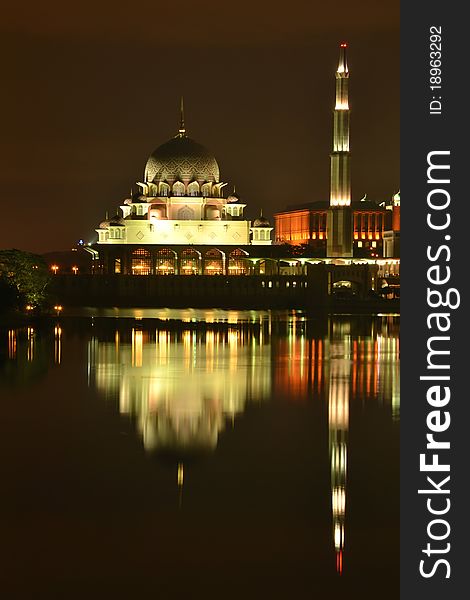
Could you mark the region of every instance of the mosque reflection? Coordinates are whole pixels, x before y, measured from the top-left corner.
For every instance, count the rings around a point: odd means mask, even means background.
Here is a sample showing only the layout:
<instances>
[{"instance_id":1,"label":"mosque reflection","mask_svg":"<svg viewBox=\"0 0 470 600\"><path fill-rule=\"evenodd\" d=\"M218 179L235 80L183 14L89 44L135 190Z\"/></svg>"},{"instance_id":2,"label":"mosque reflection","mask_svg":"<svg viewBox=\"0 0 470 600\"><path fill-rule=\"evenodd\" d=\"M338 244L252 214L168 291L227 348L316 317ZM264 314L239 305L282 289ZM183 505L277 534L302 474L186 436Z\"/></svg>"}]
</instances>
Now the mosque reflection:
<instances>
[{"instance_id":1,"label":"mosque reflection","mask_svg":"<svg viewBox=\"0 0 470 600\"><path fill-rule=\"evenodd\" d=\"M170 451L182 457L216 449L219 435L228 420L233 422L237 414L243 412L246 402L262 402L269 399L271 391L271 346L264 341L262 329L256 335L245 329L228 329L224 331L151 331L132 328L128 342L118 330L112 342L92 338L88 348L90 382L106 394L118 392L120 414L136 416L138 430L148 451Z\"/></svg>"},{"instance_id":2,"label":"mosque reflection","mask_svg":"<svg viewBox=\"0 0 470 600\"><path fill-rule=\"evenodd\" d=\"M348 449L349 414L352 403L376 402L388 407L391 420L399 419L399 323L397 318L387 317L365 320L334 317L318 330L304 317L293 315L284 321L271 323L271 319L262 319L257 323L238 323L221 330L153 330L137 327L125 331L115 330L114 337L95 335L90 339L88 349L89 383L107 396L117 395L120 414L134 417L146 451L172 455L177 461L177 486L182 488L184 481L184 465L187 458L216 450L218 439L228 422L234 425L235 418L243 412L247 404L269 402L272 397L280 397L290 402L306 402L324 399L327 404L331 482L332 541L336 557L336 571L342 574L347 518Z\"/></svg>"}]
</instances>

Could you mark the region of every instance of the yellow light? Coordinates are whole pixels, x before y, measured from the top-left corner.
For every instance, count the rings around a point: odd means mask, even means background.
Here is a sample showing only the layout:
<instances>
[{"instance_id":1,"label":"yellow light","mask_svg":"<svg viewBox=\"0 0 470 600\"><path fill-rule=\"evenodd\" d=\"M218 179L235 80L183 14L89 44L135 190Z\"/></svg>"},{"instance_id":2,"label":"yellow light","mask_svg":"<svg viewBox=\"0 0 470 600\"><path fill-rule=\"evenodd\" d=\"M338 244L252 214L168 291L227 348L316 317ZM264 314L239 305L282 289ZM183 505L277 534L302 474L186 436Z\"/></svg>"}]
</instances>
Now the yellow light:
<instances>
[{"instance_id":1,"label":"yellow light","mask_svg":"<svg viewBox=\"0 0 470 600\"><path fill-rule=\"evenodd\" d=\"M57 272L59 269L58 265L53 265L50 267L51 269L54 273L55 274L57 274Z\"/></svg>"}]
</instances>

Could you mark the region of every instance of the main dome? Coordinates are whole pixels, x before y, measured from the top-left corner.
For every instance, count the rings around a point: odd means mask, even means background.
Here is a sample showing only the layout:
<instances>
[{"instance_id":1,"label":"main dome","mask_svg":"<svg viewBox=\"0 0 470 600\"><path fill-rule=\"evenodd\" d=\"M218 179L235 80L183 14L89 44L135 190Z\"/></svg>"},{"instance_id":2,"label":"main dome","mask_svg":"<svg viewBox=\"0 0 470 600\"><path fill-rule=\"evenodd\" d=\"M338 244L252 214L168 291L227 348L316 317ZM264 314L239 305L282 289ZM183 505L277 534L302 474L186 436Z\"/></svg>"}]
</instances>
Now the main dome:
<instances>
[{"instance_id":1,"label":"main dome","mask_svg":"<svg viewBox=\"0 0 470 600\"><path fill-rule=\"evenodd\" d=\"M197 181L201 184L205 182L219 183L219 166L214 156L203 146L190 138L180 134L158 147L149 158L146 164L146 181L155 183L164 182L171 184L178 180L186 183Z\"/></svg>"}]
</instances>

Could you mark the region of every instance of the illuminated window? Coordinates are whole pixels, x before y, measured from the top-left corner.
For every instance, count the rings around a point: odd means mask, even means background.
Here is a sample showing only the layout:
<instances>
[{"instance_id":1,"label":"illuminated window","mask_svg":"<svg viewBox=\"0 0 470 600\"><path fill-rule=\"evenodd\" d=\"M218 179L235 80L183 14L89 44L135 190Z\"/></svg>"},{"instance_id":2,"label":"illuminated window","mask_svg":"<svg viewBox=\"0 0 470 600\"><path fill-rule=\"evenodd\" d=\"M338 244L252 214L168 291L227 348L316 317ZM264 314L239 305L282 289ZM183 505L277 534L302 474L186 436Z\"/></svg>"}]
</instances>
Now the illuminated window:
<instances>
[{"instance_id":1,"label":"illuminated window","mask_svg":"<svg viewBox=\"0 0 470 600\"><path fill-rule=\"evenodd\" d=\"M121 272L121 260L120 258L116 258L114 262L114 273L116 274L120 274Z\"/></svg>"},{"instance_id":2,"label":"illuminated window","mask_svg":"<svg viewBox=\"0 0 470 600\"><path fill-rule=\"evenodd\" d=\"M246 275L248 272L248 268L246 260L248 253L238 248L229 253L229 275Z\"/></svg>"},{"instance_id":3,"label":"illuminated window","mask_svg":"<svg viewBox=\"0 0 470 600\"><path fill-rule=\"evenodd\" d=\"M199 252L193 249L185 249L181 254L181 267L180 274L185 275L195 275L199 274L199 267L201 255Z\"/></svg>"},{"instance_id":4,"label":"illuminated window","mask_svg":"<svg viewBox=\"0 0 470 600\"><path fill-rule=\"evenodd\" d=\"M159 185L159 195L165 197L169 196L170 188L169 184L162 182Z\"/></svg>"},{"instance_id":5,"label":"illuminated window","mask_svg":"<svg viewBox=\"0 0 470 600\"><path fill-rule=\"evenodd\" d=\"M188 195L191 196L199 196L199 192L200 190L198 182L194 181L188 185Z\"/></svg>"},{"instance_id":6,"label":"illuminated window","mask_svg":"<svg viewBox=\"0 0 470 600\"><path fill-rule=\"evenodd\" d=\"M133 275L151 275L151 255L149 251L142 248L138 248L133 251L131 257L131 270Z\"/></svg>"},{"instance_id":7,"label":"illuminated window","mask_svg":"<svg viewBox=\"0 0 470 600\"><path fill-rule=\"evenodd\" d=\"M183 183L178 181L173 184L173 188L172 191L174 196L184 196L185 194L185 187Z\"/></svg>"},{"instance_id":8,"label":"illuminated window","mask_svg":"<svg viewBox=\"0 0 470 600\"><path fill-rule=\"evenodd\" d=\"M157 275L171 275L176 273L177 264L176 263L176 252L167 248L157 250L156 255L156 271L155 271Z\"/></svg>"},{"instance_id":9,"label":"illuminated window","mask_svg":"<svg viewBox=\"0 0 470 600\"><path fill-rule=\"evenodd\" d=\"M204 275L220 275L224 273L224 254L219 250L214 248L207 251L204 256Z\"/></svg>"}]
</instances>

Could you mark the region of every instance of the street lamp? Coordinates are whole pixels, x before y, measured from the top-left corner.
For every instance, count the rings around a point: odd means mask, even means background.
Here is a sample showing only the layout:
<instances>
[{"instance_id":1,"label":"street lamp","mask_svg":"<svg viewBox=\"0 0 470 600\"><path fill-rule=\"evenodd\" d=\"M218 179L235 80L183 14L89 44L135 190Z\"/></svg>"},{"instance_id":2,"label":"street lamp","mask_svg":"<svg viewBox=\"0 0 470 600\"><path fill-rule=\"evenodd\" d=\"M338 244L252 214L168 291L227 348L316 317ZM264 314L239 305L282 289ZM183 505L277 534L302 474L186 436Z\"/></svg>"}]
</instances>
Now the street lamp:
<instances>
[{"instance_id":1,"label":"street lamp","mask_svg":"<svg viewBox=\"0 0 470 600\"><path fill-rule=\"evenodd\" d=\"M54 274L55 275L56 275L59 268L57 264L56 266L55 264L50 267Z\"/></svg>"}]
</instances>

